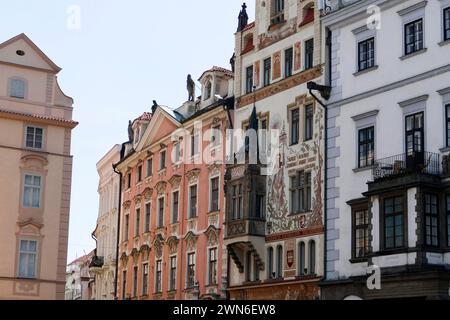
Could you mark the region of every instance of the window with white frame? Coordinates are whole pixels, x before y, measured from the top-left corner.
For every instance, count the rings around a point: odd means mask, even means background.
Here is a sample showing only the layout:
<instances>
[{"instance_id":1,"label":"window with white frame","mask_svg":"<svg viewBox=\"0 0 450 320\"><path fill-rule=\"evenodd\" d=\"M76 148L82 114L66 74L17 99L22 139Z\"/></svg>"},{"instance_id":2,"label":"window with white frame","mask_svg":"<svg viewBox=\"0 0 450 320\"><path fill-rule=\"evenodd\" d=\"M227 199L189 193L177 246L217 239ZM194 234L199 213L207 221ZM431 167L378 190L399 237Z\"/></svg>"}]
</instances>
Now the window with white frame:
<instances>
[{"instance_id":1,"label":"window with white frame","mask_svg":"<svg viewBox=\"0 0 450 320\"><path fill-rule=\"evenodd\" d=\"M146 203L145 206L145 217L144 228L144 232L147 233L150 231L151 211L151 203Z\"/></svg>"},{"instance_id":2,"label":"window with white frame","mask_svg":"<svg viewBox=\"0 0 450 320\"><path fill-rule=\"evenodd\" d=\"M16 79L11 79L10 82L10 97L15 98L21 99L25 99L26 87L26 83L24 80Z\"/></svg>"},{"instance_id":3,"label":"window with white frame","mask_svg":"<svg viewBox=\"0 0 450 320\"><path fill-rule=\"evenodd\" d=\"M446 7L443 12L444 26L444 41L450 40L450 7Z\"/></svg>"},{"instance_id":4,"label":"window with white frame","mask_svg":"<svg viewBox=\"0 0 450 320\"><path fill-rule=\"evenodd\" d=\"M193 288L195 284L195 267L196 263L195 258L195 253L188 253L187 260L187 275L186 279L187 279L186 283L186 287L189 288Z\"/></svg>"},{"instance_id":5,"label":"window with white frame","mask_svg":"<svg viewBox=\"0 0 450 320\"><path fill-rule=\"evenodd\" d=\"M210 211L213 212L218 211L219 209L219 177L213 177L215 178L211 178L210 183Z\"/></svg>"},{"instance_id":6,"label":"window with white frame","mask_svg":"<svg viewBox=\"0 0 450 320\"><path fill-rule=\"evenodd\" d=\"M155 293L161 293L162 291L162 260L158 260L156 261L155 276Z\"/></svg>"},{"instance_id":7,"label":"window with white frame","mask_svg":"<svg viewBox=\"0 0 450 320\"><path fill-rule=\"evenodd\" d=\"M31 126L27 126L26 129L26 146L27 148L38 149L42 149L43 147L43 138L44 132L43 128L35 127Z\"/></svg>"},{"instance_id":8,"label":"window with white frame","mask_svg":"<svg viewBox=\"0 0 450 320\"><path fill-rule=\"evenodd\" d=\"M23 208L41 208L41 198L42 180L41 176L34 175L30 175L26 174L24 178L23 199Z\"/></svg>"},{"instance_id":9,"label":"window with white frame","mask_svg":"<svg viewBox=\"0 0 450 320\"><path fill-rule=\"evenodd\" d=\"M160 156L159 169L160 171L165 169L166 167L166 150L164 150L160 152Z\"/></svg>"},{"instance_id":10,"label":"window with white frame","mask_svg":"<svg viewBox=\"0 0 450 320\"><path fill-rule=\"evenodd\" d=\"M217 284L217 261L218 263L217 255L217 248L210 248L209 251L208 273L208 283L209 285L213 285Z\"/></svg>"},{"instance_id":11,"label":"window with white frame","mask_svg":"<svg viewBox=\"0 0 450 320\"><path fill-rule=\"evenodd\" d=\"M176 164L180 162L181 156L181 144L178 142L177 141L174 145L173 150L173 163Z\"/></svg>"},{"instance_id":12,"label":"window with white frame","mask_svg":"<svg viewBox=\"0 0 450 320\"><path fill-rule=\"evenodd\" d=\"M358 71L361 71L372 68L375 66L375 40L373 37L359 42L358 45Z\"/></svg>"},{"instance_id":13,"label":"window with white frame","mask_svg":"<svg viewBox=\"0 0 450 320\"><path fill-rule=\"evenodd\" d=\"M164 209L165 203L164 197L162 197L158 199L158 221L157 225L159 229L160 228L164 227Z\"/></svg>"},{"instance_id":14,"label":"window with white frame","mask_svg":"<svg viewBox=\"0 0 450 320\"><path fill-rule=\"evenodd\" d=\"M140 216L141 210L140 208L136 208L135 213L135 237L139 236L140 232Z\"/></svg>"},{"instance_id":15,"label":"window with white frame","mask_svg":"<svg viewBox=\"0 0 450 320\"><path fill-rule=\"evenodd\" d=\"M178 223L179 217L179 191L177 190L172 193L172 223Z\"/></svg>"},{"instance_id":16,"label":"window with white frame","mask_svg":"<svg viewBox=\"0 0 450 320\"><path fill-rule=\"evenodd\" d=\"M171 291L175 291L176 289L176 282L177 264L177 258L176 256L172 256L171 258L170 256L170 266L169 285L169 290Z\"/></svg>"},{"instance_id":17,"label":"window with white frame","mask_svg":"<svg viewBox=\"0 0 450 320\"><path fill-rule=\"evenodd\" d=\"M36 278L37 269L38 253L38 242L34 240L20 240L19 247L19 261L18 278Z\"/></svg>"},{"instance_id":18,"label":"window with white frame","mask_svg":"<svg viewBox=\"0 0 450 320\"><path fill-rule=\"evenodd\" d=\"M397 12L401 16L403 28L403 55L402 59L412 54L425 51L425 8L427 5L428 1L423 1L410 6L405 8Z\"/></svg>"},{"instance_id":19,"label":"window with white frame","mask_svg":"<svg viewBox=\"0 0 450 320\"><path fill-rule=\"evenodd\" d=\"M148 281L149 267L147 263L145 264L143 264L143 268L142 283L142 295L144 296L148 295Z\"/></svg>"},{"instance_id":20,"label":"window with white frame","mask_svg":"<svg viewBox=\"0 0 450 320\"><path fill-rule=\"evenodd\" d=\"M198 189L197 185L191 185L189 188L189 219L197 217L197 191L198 193L197 187Z\"/></svg>"},{"instance_id":21,"label":"window with white frame","mask_svg":"<svg viewBox=\"0 0 450 320\"><path fill-rule=\"evenodd\" d=\"M405 55L411 54L421 50L424 48L424 38L423 19L419 19L409 23L405 25Z\"/></svg>"}]
</instances>

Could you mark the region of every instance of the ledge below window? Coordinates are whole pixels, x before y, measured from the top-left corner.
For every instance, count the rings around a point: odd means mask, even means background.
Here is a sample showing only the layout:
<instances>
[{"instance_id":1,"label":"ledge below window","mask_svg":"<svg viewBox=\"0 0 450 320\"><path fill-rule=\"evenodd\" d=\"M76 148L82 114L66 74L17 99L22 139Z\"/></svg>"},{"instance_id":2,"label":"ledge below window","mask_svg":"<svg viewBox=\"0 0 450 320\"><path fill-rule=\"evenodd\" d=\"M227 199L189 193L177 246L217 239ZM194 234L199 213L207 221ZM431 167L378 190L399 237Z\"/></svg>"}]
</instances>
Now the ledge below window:
<instances>
[{"instance_id":1,"label":"ledge below window","mask_svg":"<svg viewBox=\"0 0 450 320\"><path fill-rule=\"evenodd\" d=\"M353 77L354 75L355 77L361 75L378 69L379 67L380 66L376 65L375 66L361 70L357 72L353 73Z\"/></svg>"},{"instance_id":2,"label":"ledge below window","mask_svg":"<svg viewBox=\"0 0 450 320\"><path fill-rule=\"evenodd\" d=\"M445 40L443 41L438 43L438 45L442 47L443 46L450 44L450 39Z\"/></svg>"},{"instance_id":3,"label":"ledge below window","mask_svg":"<svg viewBox=\"0 0 450 320\"><path fill-rule=\"evenodd\" d=\"M403 56L399 58L399 59L403 61L404 60L408 59L421 54L427 52L427 48L426 48L419 50L409 54Z\"/></svg>"},{"instance_id":4,"label":"ledge below window","mask_svg":"<svg viewBox=\"0 0 450 320\"><path fill-rule=\"evenodd\" d=\"M352 264L365 263L369 262L367 257L363 257L361 258L353 258L348 261Z\"/></svg>"},{"instance_id":5,"label":"ledge below window","mask_svg":"<svg viewBox=\"0 0 450 320\"><path fill-rule=\"evenodd\" d=\"M353 172L356 173L367 171L371 170L375 167L373 166L367 166L365 167L357 168L353 169Z\"/></svg>"}]
</instances>

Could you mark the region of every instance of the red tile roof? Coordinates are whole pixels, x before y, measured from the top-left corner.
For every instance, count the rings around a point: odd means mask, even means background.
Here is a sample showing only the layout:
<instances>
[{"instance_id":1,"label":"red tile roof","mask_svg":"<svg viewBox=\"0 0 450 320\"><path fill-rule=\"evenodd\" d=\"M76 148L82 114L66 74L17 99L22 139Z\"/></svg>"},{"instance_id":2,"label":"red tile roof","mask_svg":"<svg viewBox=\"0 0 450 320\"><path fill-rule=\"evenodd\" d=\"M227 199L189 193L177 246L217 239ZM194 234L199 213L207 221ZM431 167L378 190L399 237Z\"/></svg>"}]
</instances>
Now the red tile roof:
<instances>
[{"instance_id":1,"label":"red tile roof","mask_svg":"<svg viewBox=\"0 0 450 320\"><path fill-rule=\"evenodd\" d=\"M249 24L241 31L246 31L254 27L255 27L255 22L253 22Z\"/></svg>"},{"instance_id":2,"label":"red tile roof","mask_svg":"<svg viewBox=\"0 0 450 320\"><path fill-rule=\"evenodd\" d=\"M31 118L46 121L53 121L58 122L64 125L74 127L78 125L78 122L71 120L69 120L62 118L51 116L42 115L13 111L0 108L0 114L4 114L14 116L19 116Z\"/></svg>"},{"instance_id":3,"label":"red tile roof","mask_svg":"<svg viewBox=\"0 0 450 320\"><path fill-rule=\"evenodd\" d=\"M220 72L224 73L229 76L233 77L234 75L234 73L230 70L221 67L215 66L214 65L211 69L207 70L204 72L203 73L199 79L200 79L206 74L204 73L211 72Z\"/></svg>"},{"instance_id":4,"label":"red tile roof","mask_svg":"<svg viewBox=\"0 0 450 320\"><path fill-rule=\"evenodd\" d=\"M135 119L135 121L143 120L146 121L150 121L152 117L152 114L149 112L144 112L141 116Z\"/></svg>"}]
</instances>

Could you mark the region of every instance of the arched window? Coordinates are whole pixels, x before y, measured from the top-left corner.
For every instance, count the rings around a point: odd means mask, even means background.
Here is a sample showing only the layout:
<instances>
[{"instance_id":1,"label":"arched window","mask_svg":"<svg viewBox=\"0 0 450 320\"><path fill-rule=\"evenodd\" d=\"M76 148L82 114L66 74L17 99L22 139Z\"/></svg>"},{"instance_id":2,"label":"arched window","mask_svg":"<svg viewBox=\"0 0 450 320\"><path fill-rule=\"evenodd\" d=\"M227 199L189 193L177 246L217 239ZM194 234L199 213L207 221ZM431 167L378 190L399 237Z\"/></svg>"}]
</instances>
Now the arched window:
<instances>
[{"instance_id":1,"label":"arched window","mask_svg":"<svg viewBox=\"0 0 450 320\"><path fill-rule=\"evenodd\" d=\"M274 270L273 269L273 253L274 255L273 249L271 246L267 251L267 267L268 265L267 272L267 279L272 279L273 277Z\"/></svg>"},{"instance_id":2,"label":"arched window","mask_svg":"<svg viewBox=\"0 0 450 320\"><path fill-rule=\"evenodd\" d=\"M282 278L283 276L283 248L280 244L278 247L277 245L277 278Z\"/></svg>"},{"instance_id":3,"label":"arched window","mask_svg":"<svg viewBox=\"0 0 450 320\"><path fill-rule=\"evenodd\" d=\"M298 267L299 265L298 275L301 276L305 275L305 244L304 242L300 242L298 246Z\"/></svg>"},{"instance_id":4,"label":"arched window","mask_svg":"<svg viewBox=\"0 0 450 320\"><path fill-rule=\"evenodd\" d=\"M316 245L314 240L311 240L309 243L309 273L312 274L316 274Z\"/></svg>"},{"instance_id":5,"label":"arched window","mask_svg":"<svg viewBox=\"0 0 450 320\"><path fill-rule=\"evenodd\" d=\"M211 98L212 90L212 84L210 80L208 80L205 85L205 91L204 100L207 100Z\"/></svg>"}]
</instances>

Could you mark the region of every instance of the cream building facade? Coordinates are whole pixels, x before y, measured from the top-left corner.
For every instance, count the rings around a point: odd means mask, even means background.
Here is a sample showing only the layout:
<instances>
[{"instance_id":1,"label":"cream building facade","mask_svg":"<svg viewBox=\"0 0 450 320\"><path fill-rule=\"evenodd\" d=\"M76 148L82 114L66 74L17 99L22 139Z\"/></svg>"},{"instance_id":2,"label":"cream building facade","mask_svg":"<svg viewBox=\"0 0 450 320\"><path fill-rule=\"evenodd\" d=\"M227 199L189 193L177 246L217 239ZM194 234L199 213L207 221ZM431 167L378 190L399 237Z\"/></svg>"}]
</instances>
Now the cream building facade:
<instances>
[{"instance_id":1,"label":"cream building facade","mask_svg":"<svg viewBox=\"0 0 450 320\"><path fill-rule=\"evenodd\" d=\"M120 177L113 169L113 164L119 162L121 146L116 144L97 164L97 170L100 178L98 191L99 195L99 214L96 229L93 234L97 242L95 261L92 261L90 268L92 275L95 276L92 299L99 300L114 300L114 285L116 269L118 213Z\"/></svg>"},{"instance_id":2,"label":"cream building facade","mask_svg":"<svg viewBox=\"0 0 450 320\"><path fill-rule=\"evenodd\" d=\"M62 92L57 81L57 74L61 71L24 33L0 44L0 163L2 167L0 174L0 299L64 299L71 187L72 157L70 153L72 129L78 124L72 120L73 100Z\"/></svg>"}]
</instances>

